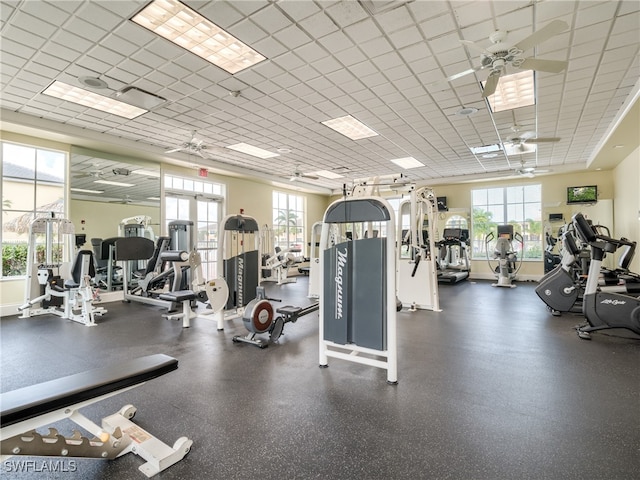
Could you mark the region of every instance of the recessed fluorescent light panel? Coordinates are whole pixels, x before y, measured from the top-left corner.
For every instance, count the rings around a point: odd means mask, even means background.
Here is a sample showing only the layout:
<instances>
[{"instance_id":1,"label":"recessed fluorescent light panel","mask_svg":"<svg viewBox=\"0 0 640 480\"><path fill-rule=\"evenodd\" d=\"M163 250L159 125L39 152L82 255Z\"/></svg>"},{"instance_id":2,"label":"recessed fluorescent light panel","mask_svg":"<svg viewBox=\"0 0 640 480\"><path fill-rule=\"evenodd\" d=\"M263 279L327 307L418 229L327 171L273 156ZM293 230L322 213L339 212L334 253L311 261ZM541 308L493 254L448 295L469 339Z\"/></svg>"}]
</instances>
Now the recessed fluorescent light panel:
<instances>
[{"instance_id":1,"label":"recessed fluorescent light panel","mask_svg":"<svg viewBox=\"0 0 640 480\"><path fill-rule=\"evenodd\" d=\"M344 176L334 172L326 170L320 170L322 171L318 171L314 172L314 174L328 179L334 179L343 178Z\"/></svg>"},{"instance_id":2,"label":"recessed fluorescent light panel","mask_svg":"<svg viewBox=\"0 0 640 480\"><path fill-rule=\"evenodd\" d=\"M134 184L124 183L112 181L104 180L95 180L93 183L105 184L108 185L124 187L132 187L136 185Z\"/></svg>"},{"instance_id":3,"label":"recessed fluorescent light panel","mask_svg":"<svg viewBox=\"0 0 640 480\"><path fill-rule=\"evenodd\" d=\"M71 191L79 193L102 194L105 191L87 189L77 188L70 188L70 192Z\"/></svg>"},{"instance_id":4,"label":"recessed fluorescent light panel","mask_svg":"<svg viewBox=\"0 0 640 480\"><path fill-rule=\"evenodd\" d=\"M404 169L409 169L422 167L426 166L424 164L412 157L405 157L403 158L393 159L390 161Z\"/></svg>"},{"instance_id":5,"label":"recessed fluorescent light panel","mask_svg":"<svg viewBox=\"0 0 640 480\"><path fill-rule=\"evenodd\" d=\"M379 134L350 115L325 121L321 123L353 140L357 140L370 137L376 136Z\"/></svg>"},{"instance_id":6,"label":"recessed fluorescent light panel","mask_svg":"<svg viewBox=\"0 0 640 480\"><path fill-rule=\"evenodd\" d=\"M225 147L236 151L254 156L260 158L265 159L274 157L279 156L279 154L272 152L244 143L233 144Z\"/></svg>"},{"instance_id":7,"label":"recessed fluorescent light panel","mask_svg":"<svg viewBox=\"0 0 640 480\"><path fill-rule=\"evenodd\" d=\"M45 89L42 93L47 95L95 109L129 119L133 119L143 114L148 112L148 110L143 109L84 89L70 85L60 81L55 81Z\"/></svg>"},{"instance_id":8,"label":"recessed fluorescent light panel","mask_svg":"<svg viewBox=\"0 0 640 480\"><path fill-rule=\"evenodd\" d=\"M501 76L494 94L488 97L488 100L493 113L533 105L536 103L534 84L534 74L532 70L527 70L510 75Z\"/></svg>"},{"instance_id":9,"label":"recessed fluorescent light panel","mask_svg":"<svg viewBox=\"0 0 640 480\"><path fill-rule=\"evenodd\" d=\"M130 20L182 47L232 74L252 66L266 59L266 58L227 32L182 3L176 0L154 0Z\"/></svg>"}]
</instances>

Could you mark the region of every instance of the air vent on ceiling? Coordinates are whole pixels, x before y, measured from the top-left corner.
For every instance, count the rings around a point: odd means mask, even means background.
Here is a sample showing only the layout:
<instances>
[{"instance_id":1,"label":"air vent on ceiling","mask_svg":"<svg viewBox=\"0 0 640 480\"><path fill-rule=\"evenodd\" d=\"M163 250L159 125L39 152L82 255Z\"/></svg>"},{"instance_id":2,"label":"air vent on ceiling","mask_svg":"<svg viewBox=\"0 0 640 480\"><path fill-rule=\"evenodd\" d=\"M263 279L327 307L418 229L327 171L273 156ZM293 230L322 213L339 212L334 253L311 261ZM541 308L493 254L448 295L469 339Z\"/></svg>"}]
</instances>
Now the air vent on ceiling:
<instances>
[{"instance_id":1,"label":"air vent on ceiling","mask_svg":"<svg viewBox=\"0 0 640 480\"><path fill-rule=\"evenodd\" d=\"M163 104L167 101L165 98L159 96L136 87L132 86L127 86L115 94L118 100L147 110L151 110Z\"/></svg>"}]
</instances>

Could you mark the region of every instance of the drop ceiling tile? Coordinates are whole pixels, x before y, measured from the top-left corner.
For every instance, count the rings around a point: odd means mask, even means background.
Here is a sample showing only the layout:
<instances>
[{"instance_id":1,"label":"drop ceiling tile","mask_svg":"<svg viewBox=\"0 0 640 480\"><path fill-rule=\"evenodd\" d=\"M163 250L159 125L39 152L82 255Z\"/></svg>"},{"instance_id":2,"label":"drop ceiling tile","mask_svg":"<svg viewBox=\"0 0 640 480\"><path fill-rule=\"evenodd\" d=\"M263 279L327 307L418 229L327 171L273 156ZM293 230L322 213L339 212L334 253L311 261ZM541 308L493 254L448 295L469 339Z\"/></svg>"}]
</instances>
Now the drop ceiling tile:
<instances>
[{"instance_id":1,"label":"drop ceiling tile","mask_svg":"<svg viewBox=\"0 0 640 480\"><path fill-rule=\"evenodd\" d=\"M382 33L378 27L373 21L369 19L350 26L344 29L345 34L350 37L355 44L364 44L373 40L375 40L381 37Z\"/></svg>"},{"instance_id":2,"label":"drop ceiling tile","mask_svg":"<svg viewBox=\"0 0 640 480\"><path fill-rule=\"evenodd\" d=\"M318 43L328 51L332 53L338 52L354 46L354 43L341 31L337 31L330 34L319 39Z\"/></svg>"},{"instance_id":3,"label":"drop ceiling tile","mask_svg":"<svg viewBox=\"0 0 640 480\"><path fill-rule=\"evenodd\" d=\"M263 25L268 25L269 29L272 34L290 26L291 22L283 12L273 4L268 3L266 7L258 11L252 15L252 20L258 24ZM238 7L243 7L253 2L236 2Z\"/></svg>"},{"instance_id":4,"label":"drop ceiling tile","mask_svg":"<svg viewBox=\"0 0 640 480\"><path fill-rule=\"evenodd\" d=\"M78 18L98 27L100 31L111 31L118 25L123 22L122 18L120 14L112 13L110 10L103 8L104 2L93 4L82 3L81 7L74 13Z\"/></svg>"},{"instance_id":5,"label":"drop ceiling tile","mask_svg":"<svg viewBox=\"0 0 640 480\"><path fill-rule=\"evenodd\" d=\"M338 31L339 27L323 12L320 12L306 18L299 23L300 28L301 28L311 36L314 38L320 39L331 33Z\"/></svg>"},{"instance_id":6,"label":"drop ceiling tile","mask_svg":"<svg viewBox=\"0 0 640 480\"><path fill-rule=\"evenodd\" d=\"M455 32L457 32L457 27L453 19L450 15L446 14L439 17L433 18L419 24L418 27L422 32L424 36L427 40L433 40L444 35L450 35ZM457 43L457 38L455 40Z\"/></svg>"},{"instance_id":7,"label":"drop ceiling tile","mask_svg":"<svg viewBox=\"0 0 640 480\"><path fill-rule=\"evenodd\" d=\"M266 32L250 19L245 19L231 26L228 30L231 34L244 43L250 45L268 36L268 33Z\"/></svg>"},{"instance_id":8,"label":"drop ceiling tile","mask_svg":"<svg viewBox=\"0 0 640 480\"><path fill-rule=\"evenodd\" d=\"M351 25L364 22L368 16L367 12L363 9L359 3L353 2L339 2L325 9L326 12L340 27L345 28Z\"/></svg>"},{"instance_id":9,"label":"drop ceiling tile","mask_svg":"<svg viewBox=\"0 0 640 480\"><path fill-rule=\"evenodd\" d=\"M307 33L304 32L301 28L296 25L290 25L282 30L273 34L274 38L284 45L290 49L294 49L306 44L310 43L312 40Z\"/></svg>"},{"instance_id":10,"label":"drop ceiling tile","mask_svg":"<svg viewBox=\"0 0 640 480\"><path fill-rule=\"evenodd\" d=\"M28 47L25 44L19 43L7 38L3 38L2 43L2 49L0 52L1 57L0 58L4 59L5 55L13 59L14 65L21 60L23 64L36 53L36 49Z\"/></svg>"},{"instance_id":11,"label":"drop ceiling tile","mask_svg":"<svg viewBox=\"0 0 640 480\"><path fill-rule=\"evenodd\" d=\"M266 37L266 38L254 43L256 44L251 46L267 58L274 58L284 53L288 50L281 42L272 37Z\"/></svg>"},{"instance_id":12,"label":"drop ceiling tile","mask_svg":"<svg viewBox=\"0 0 640 480\"><path fill-rule=\"evenodd\" d=\"M583 8L578 9L576 17L576 28L581 28L585 26L596 24L601 22L605 19L609 19L613 18L617 6L617 2L585 2Z\"/></svg>"},{"instance_id":13,"label":"drop ceiling tile","mask_svg":"<svg viewBox=\"0 0 640 480\"><path fill-rule=\"evenodd\" d=\"M638 31L629 31L619 34L611 35L611 36L607 45L607 49L613 49L633 45L637 47L638 43Z\"/></svg>"}]
</instances>

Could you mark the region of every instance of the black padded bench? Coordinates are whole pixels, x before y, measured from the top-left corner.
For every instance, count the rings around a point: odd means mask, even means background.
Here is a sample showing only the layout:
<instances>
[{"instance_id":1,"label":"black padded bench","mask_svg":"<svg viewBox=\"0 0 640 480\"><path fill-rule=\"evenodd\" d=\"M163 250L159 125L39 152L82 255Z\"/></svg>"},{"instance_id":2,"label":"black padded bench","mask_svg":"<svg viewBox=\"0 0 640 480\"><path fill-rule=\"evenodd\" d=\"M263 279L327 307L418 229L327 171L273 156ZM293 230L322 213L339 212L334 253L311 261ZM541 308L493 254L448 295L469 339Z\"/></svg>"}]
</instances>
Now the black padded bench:
<instances>
[{"instance_id":1,"label":"black padded bench","mask_svg":"<svg viewBox=\"0 0 640 480\"><path fill-rule=\"evenodd\" d=\"M58 409L142 383L165 374L178 368L178 363L176 359L163 354L156 354L64 377L0 394L1 418L1 428L54 411Z\"/></svg>"},{"instance_id":2,"label":"black padded bench","mask_svg":"<svg viewBox=\"0 0 640 480\"><path fill-rule=\"evenodd\" d=\"M113 459L130 452L141 456L146 462L139 468L147 477L151 477L181 460L190 450L192 441L186 437L181 437L170 447L131 421L136 411L132 405L126 405L118 412L102 419L102 426L96 424L78 411L82 408L135 387L178 368L178 360L163 354L156 354L125 361L0 394L1 413L0 448L3 457L15 455L82 457L102 459ZM93 435L92 440L77 433L67 438L57 432L56 428L49 428L49 434L40 434L36 429L48 426L64 419L69 419Z\"/></svg>"}]
</instances>

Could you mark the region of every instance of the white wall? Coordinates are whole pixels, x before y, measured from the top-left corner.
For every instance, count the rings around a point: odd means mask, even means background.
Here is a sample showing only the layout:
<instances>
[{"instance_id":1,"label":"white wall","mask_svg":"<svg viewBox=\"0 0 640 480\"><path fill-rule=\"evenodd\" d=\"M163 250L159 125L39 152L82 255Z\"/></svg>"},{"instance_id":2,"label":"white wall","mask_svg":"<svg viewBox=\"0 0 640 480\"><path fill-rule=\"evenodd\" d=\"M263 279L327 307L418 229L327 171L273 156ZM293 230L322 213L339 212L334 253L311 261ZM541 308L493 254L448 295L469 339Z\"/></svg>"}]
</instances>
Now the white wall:
<instances>
[{"instance_id":1,"label":"white wall","mask_svg":"<svg viewBox=\"0 0 640 480\"><path fill-rule=\"evenodd\" d=\"M640 148L638 148L622 162L616 167L613 173L613 179L615 184L614 209L614 220L615 228L613 234L614 237L625 237L631 240L640 242L640 194L638 187L640 184ZM640 251L636 251L636 254L632 262L630 270L637 273L640 272Z\"/></svg>"}]
</instances>

